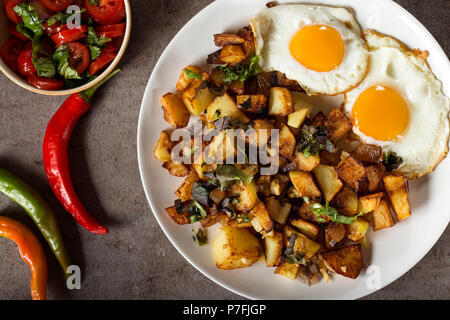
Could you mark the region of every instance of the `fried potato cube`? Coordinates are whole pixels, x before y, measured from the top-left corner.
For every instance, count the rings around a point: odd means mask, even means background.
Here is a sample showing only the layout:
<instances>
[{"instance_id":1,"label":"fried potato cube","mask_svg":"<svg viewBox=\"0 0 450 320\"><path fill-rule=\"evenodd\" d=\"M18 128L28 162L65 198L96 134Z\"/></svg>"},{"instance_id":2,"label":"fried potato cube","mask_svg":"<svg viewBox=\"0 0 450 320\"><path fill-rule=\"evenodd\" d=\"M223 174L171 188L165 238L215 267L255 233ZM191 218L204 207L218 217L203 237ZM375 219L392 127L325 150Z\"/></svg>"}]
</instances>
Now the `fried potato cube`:
<instances>
[{"instance_id":1,"label":"fried potato cube","mask_svg":"<svg viewBox=\"0 0 450 320\"><path fill-rule=\"evenodd\" d=\"M297 170L301 171L310 172L318 165L320 164L320 156L318 155L310 155L306 158L303 152L297 152L295 155L294 162L296 166Z\"/></svg>"},{"instance_id":2,"label":"fried potato cube","mask_svg":"<svg viewBox=\"0 0 450 320\"><path fill-rule=\"evenodd\" d=\"M344 239L347 230L343 224L332 222L328 222L330 223L327 223L324 230L325 230L325 244L327 248L334 247L335 244L338 243Z\"/></svg>"},{"instance_id":3,"label":"fried potato cube","mask_svg":"<svg viewBox=\"0 0 450 320\"><path fill-rule=\"evenodd\" d=\"M334 108L329 114L324 123L328 131L329 138L333 142L335 142L344 136L351 131L352 127L352 123L344 113L338 108Z\"/></svg>"},{"instance_id":4,"label":"fried potato cube","mask_svg":"<svg viewBox=\"0 0 450 320\"><path fill-rule=\"evenodd\" d=\"M293 111L293 107L291 95L290 91L288 89L280 87L274 87L270 89L269 102L269 115L276 116L288 116Z\"/></svg>"},{"instance_id":5,"label":"fried potato cube","mask_svg":"<svg viewBox=\"0 0 450 320\"><path fill-rule=\"evenodd\" d=\"M280 131L279 136L279 153L288 159L292 159L293 154L295 150L296 142L295 136L292 133L288 126L284 125L283 125Z\"/></svg>"},{"instance_id":6,"label":"fried potato cube","mask_svg":"<svg viewBox=\"0 0 450 320\"><path fill-rule=\"evenodd\" d=\"M373 212L372 215L373 226L373 230L376 231L386 228L392 227L395 223L392 217L389 207L388 202L383 198L378 206Z\"/></svg>"},{"instance_id":7,"label":"fried potato cube","mask_svg":"<svg viewBox=\"0 0 450 320\"><path fill-rule=\"evenodd\" d=\"M229 93L230 93L233 95L243 95L245 92L245 83L244 81L236 80L229 85L227 89Z\"/></svg>"},{"instance_id":8,"label":"fried potato cube","mask_svg":"<svg viewBox=\"0 0 450 320\"><path fill-rule=\"evenodd\" d=\"M291 127L295 128L299 128L303 123L310 111L308 108L303 108L296 110L292 113L288 115L288 119L287 124Z\"/></svg>"},{"instance_id":9,"label":"fried potato cube","mask_svg":"<svg viewBox=\"0 0 450 320\"><path fill-rule=\"evenodd\" d=\"M252 127L255 131L255 133L250 135L248 140L249 144L252 144L261 147L265 146L268 142L271 136L271 130L276 128L275 127L271 121L260 119L255 119L252 124Z\"/></svg>"},{"instance_id":10,"label":"fried potato cube","mask_svg":"<svg viewBox=\"0 0 450 320\"><path fill-rule=\"evenodd\" d=\"M364 264L360 244L351 245L328 250L319 254L327 267L332 271L343 276L353 279L356 279L359 275L362 268Z\"/></svg>"},{"instance_id":11,"label":"fried potato cube","mask_svg":"<svg viewBox=\"0 0 450 320\"><path fill-rule=\"evenodd\" d=\"M285 237L286 241L286 246L289 247L290 245L288 240L292 234L296 234L297 237L294 245L293 252L298 253L305 256L305 259L311 259L312 255L313 257L321 247L320 244L310 239L305 235L300 232L289 226L285 225L283 228L283 233Z\"/></svg>"},{"instance_id":12,"label":"fried potato cube","mask_svg":"<svg viewBox=\"0 0 450 320\"><path fill-rule=\"evenodd\" d=\"M293 185L302 197L316 198L322 196L311 174L307 172L297 171L290 171L289 176Z\"/></svg>"},{"instance_id":13,"label":"fried potato cube","mask_svg":"<svg viewBox=\"0 0 450 320\"><path fill-rule=\"evenodd\" d=\"M266 263L267 267L273 267L277 266L281 263L283 247L283 243L284 241L282 233L275 230L272 235L264 238L265 255Z\"/></svg>"},{"instance_id":14,"label":"fried potato cube","mask_svg":"<svg viewBox=\"0 0 450 320\"><path fill-rule=\"evenodd\" d=\"M223 33L221 34L214 34L214 41L215 45L219 47L223 47L227 45L240 45L244 43L245 39L239 36L234 34L229 34Z\"/></svg>"},{"instance_id":15,"label":"fried potato cube","mask_svg":"<svg viewBox=\"0 0 450 320\"><path fill-rule=\"evenodd\" d=\"M296 80L288 79L284 73L283 74L282 72L281 77L279 77L277 85L281 87L284 87L288 89L292 92L297 92L302 93L306 92L304 90Z\"/></svg>"},{"instance_id":16,"label":"fried potato cube","mask_svg":"<svg viewBox=\"0 0 450 320\"><path fill-rule=\"evenodd\" d=\"M324 124L326 117L323 113L324 112L319 111L313 118L311 121L311 125L316 126L316 127Z\"/></svg>"},{"instance_id":17,"label":"fried potato cube","mask_svg":"<svg viewBox=\"0 0 450 320\"><path fill-rule=\"evenodd\" d=\"M267 111L267 97L264 95L258 94L254 94L256 95L238 95L236 98L238 106L243 109L247 112L262 115L266 113Z\"/></svg>"},{"instance_id":18,"label":"fried potato cube","mask_svg":"<svg viewBox=\"0 0 450 320\"><path fill-rule=\"evenodd\" d=\"M161 102L164 112L164 119L175 128L180 128L184 127L189 123L190 115L185 105L181 99L177 96L172 93L167 93L161 98Z\"/></svg>"},{"instance_id":19,"label":"fried potato cube","mask_svg":"<svg viewBox=\"0 0 450 320\"><path fill-rule=\"evenodd\" d=\"M367 176L367 181L366 181L364 186L367 192L376 192L381 191L382 187L382 180L383 178L386 174L386 170L382 164L377 164L375 165L371 165L366 168Z\"/></svg>"},{"instance_id":20,"label":"fried potato cube","mask_svg":"<svg viewBox=\"0 0 450 320\"><path fill-rule=\"evenodd\" d=\"M359 197L358 200L357 212L360 213L365 214L373 211L378 207L383 196L383 192L378 192L380 193L371 194Z\"/></svg>"},{"instance_id":21,"label":"fried potato cube","mask_svg":"<svg viewBox=\"0 0 450 320\"><path fill-rule=\"evenodd\" d=\"M348 156L341 161L337 167L336 171L340 178L350 186L354 191L358 192L364 182L367 174L366 169L361 163L351 156Z\"/></svg>"},{"instance_id":22,"label":"fried potato cube","mask_svg":"<svg viewBox=\"0 0 450 320\"><path fill-rule=\"evenodd\" d=\"M358 200L357 195L353 189L345 185L336 195L331 202L334 207L341 213L348 216L354 216L357 212L358 204Z\"/></svg>"},{"instance_id":23,"label":"fried potato cube","mask_svg":"<svg viewBox=\"0 0 450 320\"><path fill-rule=\"evenodd\" d=\"M341 160L341 154L338 152L332 153L326 150L322 150L321 152L320 150L320 159L322 164L332 166L334 167L338 165Z\"/></svg>"},{"instance_id":24,"label":"fried potato cube","mask_svg":"<svg viewBox=\"0 0 450 320\"><path fill-rule=\"evenodd\" d=\"M274 176L270 183L270 193L276 195L281 195L282 192L289 182L290 181L288 177L280 174L278 174Z\"/></svg>"},{"instance_id":25,"label":"fried potato cube","mask_svg":"<svg viewBox=\"0 0 450 320\"><path fill-rule=\"evenodd\" d=\"M170 218L176 223L180 225L190 224L191 222L189 216L186 214L178 214L174 205L165 209Z\"/></svg>"},{"instance_id":26,"label":"fried potato cube","mask_svg":"<svg viewBox=\"0 0 450 320\"><path fill-rule=\"evenodd\" d=\"M193 81L196 78L192 78L188 77L186 70L188 70L200 75L202 74L202 72L200 68L195 66L188 66L182 70L176 85L176 89L181 92L185 90Z\"/></svg>"},{"instance_id":27,"label":"fried potato cube","mask_svg":"<svg viewBox=\"0 0 450 320\"><path fill-rule=\"evenodd\" d=\"M318 233L319 235L320 228L315 224L305 220L299 218L295 219L292 219L288 222L295 227L302 233L312 240L316 240Z\"/></svg>"},{"instance_id":28,"label":"fried potato cube","mask_svg":"<svg viewBox=\"0 0 450 320\"><path fill-rule=\"evenodd\" d=\"M281 224L285 223L290 213L292 206L291 204L287 202L282 206L278 200L272 197L267 197L265 200L266 207L268 211L271 218L275 221Z\"/></svg>"},{"instance_id":29,"label":"fried potato cube","mask_svg":"<svg viewBox=\"0 0 450 320\"><path fill-rule=\"evenodd\" d=\"M213 83L215 85L220 88L222 87L224 83L223 79L225 75L225 73L224 72L216 68L214 68L210 73L210 79Z\"/></svg>"},{"instance_id":30,"label":"fried potato cube","mask_svg":"<svg viewBox=\"0 0 450 320\"><path fill-rule=\"evenodd\" d=\"M242 45L243 48L246 55L248 56L255 51L255 41L253 32L250 26L248 26L241 28L238 32L238 36L242 37L245 41Z\"/></svg>"},{"instance_id":31,"label":"fried potato cube","mask_svg":"<svg viewBox=\"0 0 450 320\"><path fill-rule=\"evenodd\" d=\"M204 81L200 80L194 79L191 83L185 90L182 94L184 104L191 114L196 115L196 116L203 112L214 99L215 95L209 90L209 88L204 86Z\"/></svg>"},{"instance_id":32,"label":"fried potato cube","mask_svg":"<svg viewBox=\"0 0 450 320\"><path fill-rule=\"evenodd\" d=\"M356 149L356 150L352 152L352 156L356 158L358 160L365 163L371 163L375 164L379 163L381 156L382 152L382 148L380 146L365 144L360 144Z\"/></svg>"},{"instance_id":33,"label":"fried potato cube","mask_svg":"<svg viewBox=\"0 0 450 320\"><path fill-rule=\"evenodd\" d=\"M221 50L223 49L220 49L208 55L207 60L207 64L218 64L222 65L226 63L225 62L221 60L220 56L221 54Z\"/></svg>"},{"instance_id":34,"label":"fried potato cube","mask_svg":"<svg viewBox=\"0 0 450 320\"><path fill-rule=\"evenodd\" d=\"M411 213L408 195L408 183L405 177L401 176L394 176L390 175L383 178L384 187L398 220L400 221L405 219L411 215Z\"/></svg>"},{"instance_id":35,"label":"fried potato cube","mask_svg":"<svg viewBox=\"0 0 450 320\"><path fill-rule=\"evenodd\" d=\"M313 173L314 177L315 177L320 189L322 192L326 201L331 201L334 197L341 189L343 186L343 184L339 178L335 170L332 166L322 165L324 164L319 164L314 168Z\"/></svg>"},{"instance_id":36,"label":"fried potato cube","mask_svg":"<svg viewBox=\"0 0 450 320\"><path fill-rule=\"evenodd\" d=\"M257 179L256 184L258 189L257 191L266 197L270 196L270 188L271 176L267 175L262 175Z\"/></svg>"},{"instance_id":37,"label":"fried potato cube","mask_svg":"<svg viewBox=\"0 0 450 320\"><path fill-rule=\"evenodd\" d=\"M162 162L169 161L171 160L171 151L174 145L170 138L169 134L167 132L163 131L162 131L155 147L153 151L154 157L158 160Z\"/></svg>"},{"instance_id":38,"label":"fried potato cube","mask_svg":"<svg viewBox=\"0 0 450 320\"><path fill-rule=\"evenodd\" d=\"M284 262L282 262L276 269L273 273L281 275L289 279L294 280L297 278L300 269L300 265Z\"/></svg>"},{"instance_id":39,"label":"fried potato cube","mask_svg":"<svg viewBox=\"0 0 450 320\"><path fill-rule=\"evenodd\" d=\"M185 179L179 188L176 190L175 195L179 197L183 202L185 201L192 200L192 193L194 185L194 183L198 181L199 179L195 171L194 170L190 172L189 172L188 176Z\"/></svg>"},{"instance_id":40,"label":"fried potato cube","mask_svg":"<svg viewBox=\"0 0 450 320\"><path fill-rule=\"evenodd\" d=\"M235 146L234 135L230 132L224 130L219 132L216 136L214 136L211 142L205 149L206 159L210 159L213 161L221 163L225 163L226 160L230 160L233 161L235 157L237 150Z\"/></svg>"},{"instance_id":41,"label":"fried potato cube","mask_svg":"<svg viewBox=\"0 0 450 320\"><path fill-rule=\"evenodd\" d=\"M236 190L239 195L238 200L239 201L235 206L236 210L237 210L241 212L248 212L253 209L253 208L259 201L257 194L257 188L254 180L249 184L234 185L238 188Z\"/></svg>"},{"instance_id":42,"label":"fried potato cube","mask_svg":"<svg viewBox=\"0 0 450 320\"><path fill-rule=\"evenodd\" d=\"M347 233L347 238L355 242L357 242L364 237L367 231L369 226L369 222L361 218L356 218L350 225L346 225Z\"/></svg>"},{"instance_id":43,"label":"fried potato cube","mask_svg":"<svg viewBox=\"0 0 450 320\"><path fill-rule=\"evenodd\" d=\"M247 56L242 46L238 45L225 45L222 49L220 53L220 59L226 63L232 65L237 64L241 62L247 58Z\"/></svg>"},{"instance_id":44,"label":"fried potato cube","mask_svg":"<svg viewBox=\"0 0 450 320\"><path fill-rule=\"evenodd\" d=\"M300 208L298 212L299 217L302 219L312 222L317 222L316 216L315 215L312 211L310 207L313 203L309 203L304 202ZM328 216L324 215L322 215L321 218L324 219L325 222L323 223L330 221L330 219Z\"/></svg>"},{"instance_id":45,"label":"fried potato cube","mask_svg":"<svg viewBox=\"0 0 450 320\"><path fill-rule=\"evenodd\" d=\"M168 171L170 175L180 177L184 177L188 175L189 171L188 167L186 166L182 163L175 162L171 160L170 160L163 163L162 167Z\"/></svg>"},{"instance_id":46,"label":"fried potato cube","mask_svg":"<svg viewBox=\"0 0 450 320\"><path fill-rule=\"evenodd\" d=\"M207 110L207 114L209 122L213 122L224 116L229 116L233 119L239 119L243 123L248 123L250 120L237 106L234 100L227 93L222 96L218 96L208 105Z\"/></svg>"},{"instance_id":47,"label":"fried potato cube","mask_svg":"<svg viewBox=\"0 0 450 320\"><path fill-rule=\"evenodd\" d=\"M264 203L265 202L260 202L255 206L253 207L252 212L254 216L258 221L260 226L263 228L266 233L268 233L273 230L274 224L266 207Z\"/></svg>"},{"instance_id":48,"label":"fried potato cube","mask_svg":"<svg viewBox=\"0 0 450 320\"><path fill-rule=\"evenodd\" d=\"M245 228L235 228L228 226L222 226L219 230L212 244L213 255L217 267L226 270L248 267L255 263L260 257L261 244L257 238Z\"/></svg>"}]
</instances>

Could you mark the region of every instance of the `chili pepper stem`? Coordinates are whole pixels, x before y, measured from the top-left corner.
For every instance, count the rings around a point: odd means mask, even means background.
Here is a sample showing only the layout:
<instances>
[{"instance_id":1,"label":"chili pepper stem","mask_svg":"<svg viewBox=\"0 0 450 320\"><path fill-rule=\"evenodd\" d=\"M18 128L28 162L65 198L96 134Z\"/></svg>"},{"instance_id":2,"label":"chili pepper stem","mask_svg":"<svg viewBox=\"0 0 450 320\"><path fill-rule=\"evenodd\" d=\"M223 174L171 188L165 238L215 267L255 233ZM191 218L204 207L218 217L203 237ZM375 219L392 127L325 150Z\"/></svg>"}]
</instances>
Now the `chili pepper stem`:
<instances>
[{"instance_id":1,"label":"chili pepper stem","mask_svg":"<svg viewBox=\"0 0 450 320\"><path fill-rule=\"evenodd\" d=\"M117 74L121 72L121 69L116 69L101 81L99 82L95 85L90 88L83 91L79 93L80 97L81 97L87 102L85 103L90 103L96 91L106 82Z\"/></svg>"}]
</instances>

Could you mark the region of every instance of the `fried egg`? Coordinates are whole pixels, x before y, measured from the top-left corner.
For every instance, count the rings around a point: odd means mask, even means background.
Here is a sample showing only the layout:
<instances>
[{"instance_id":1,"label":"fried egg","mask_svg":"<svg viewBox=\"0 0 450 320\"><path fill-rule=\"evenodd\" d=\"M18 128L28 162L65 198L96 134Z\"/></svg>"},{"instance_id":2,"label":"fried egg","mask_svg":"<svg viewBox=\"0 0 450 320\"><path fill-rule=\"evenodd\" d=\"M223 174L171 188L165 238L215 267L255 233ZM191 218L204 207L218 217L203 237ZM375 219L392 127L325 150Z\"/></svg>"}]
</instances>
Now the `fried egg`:
<instances>
[{"instance_id":1,"label":"fried egg","mask_svg":"<svg viewBox=\"0 0 450 320\"><path fill-rule=\"evenodd\" d=\"M370 61L370 67L367 75L358 87L346 93L344 105L344 109L350 117L354 126L353 131L364 143L382 146L384 152L394 152L403 159L403 163L396 171L411 179L418 178L431 172L448 153L449 127L449 100L442 90L442 84L431 71L426 61L426 53L418 50L410 50L399 41L391 37L382 35L372 30L366 30L363 35L368 45Z\"/></svg>"},{"instance_id":2,"label":"fried egg","mask_svg":"<svg viewBox=\"0 0 450 320\"><path fill-rule=\"evenodd\" d=\"M347 9L323 6L307 5L280 5L265 9L252 19L250 23L255 37L256 52L260 57L260 65L264 71L279 71L286 74L289 79L296 80L310 96L319 94L334 95L345 92L356 86L363 78L367 72L368 60L368 52L363 41L360 28L353 15Z\"/></svg>"}]
</instances>

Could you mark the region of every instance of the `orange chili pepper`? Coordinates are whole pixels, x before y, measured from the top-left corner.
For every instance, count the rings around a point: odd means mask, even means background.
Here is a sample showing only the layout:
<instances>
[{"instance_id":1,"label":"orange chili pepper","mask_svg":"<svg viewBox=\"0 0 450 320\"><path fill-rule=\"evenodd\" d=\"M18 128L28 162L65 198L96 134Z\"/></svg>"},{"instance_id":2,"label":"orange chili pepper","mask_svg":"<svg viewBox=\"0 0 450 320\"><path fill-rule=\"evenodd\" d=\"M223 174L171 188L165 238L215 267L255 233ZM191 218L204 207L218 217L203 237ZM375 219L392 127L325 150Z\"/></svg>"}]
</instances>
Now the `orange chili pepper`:
<instances>
[{"instance_id":1,"label":"orange chili pepper","mask_svg":"<svg viewBox=\"0 0 450 320\"><path fill-rule=\"evenodd\" d=\"M22 223L6 217L0 217L0 236L14 241L18 245L21 257L29 265L31 272L31 278L30 282L31 286L31 292L33 300L46 300L47 282L47 263L43 248L35 235L26 227Z\"/></svg>"}]
</instances>

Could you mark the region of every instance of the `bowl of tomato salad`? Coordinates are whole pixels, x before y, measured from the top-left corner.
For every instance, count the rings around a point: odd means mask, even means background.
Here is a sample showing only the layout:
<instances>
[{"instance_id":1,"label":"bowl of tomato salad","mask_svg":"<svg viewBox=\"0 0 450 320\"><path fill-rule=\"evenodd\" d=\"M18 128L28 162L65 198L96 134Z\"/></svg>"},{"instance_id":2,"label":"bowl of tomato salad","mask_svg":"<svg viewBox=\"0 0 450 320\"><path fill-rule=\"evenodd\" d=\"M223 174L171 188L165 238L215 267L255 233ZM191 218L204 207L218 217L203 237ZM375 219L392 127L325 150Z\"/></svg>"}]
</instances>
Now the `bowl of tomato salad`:
<instances>
[{"instance_id":1,"label":"bowl of tomato salad","mask_svg":"<svg viewBox=\"0 0 450 320\"><path fill-rule=\"evenodd\" d=\"M124 54L129 42L131 31L131 10L129 0L0 0L4 2L0 12L0 70L11 80L25 89L41 94L52 95L66 95L86 90L100 82L114 70Z\"/></svg>"}]
</instances>

